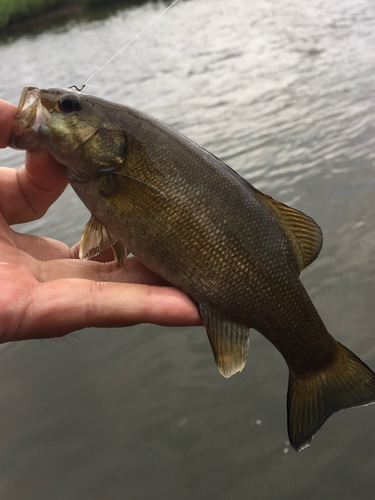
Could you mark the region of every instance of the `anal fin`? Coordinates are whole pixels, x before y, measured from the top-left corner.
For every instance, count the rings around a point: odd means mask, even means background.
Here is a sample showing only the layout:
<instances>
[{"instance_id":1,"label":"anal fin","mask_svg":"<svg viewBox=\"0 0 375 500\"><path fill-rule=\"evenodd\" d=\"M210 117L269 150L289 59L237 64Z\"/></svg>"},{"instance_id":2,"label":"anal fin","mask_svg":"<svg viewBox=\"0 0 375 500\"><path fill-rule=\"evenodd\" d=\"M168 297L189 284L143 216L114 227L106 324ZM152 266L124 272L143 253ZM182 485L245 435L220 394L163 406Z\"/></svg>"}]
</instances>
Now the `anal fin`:
<instances>
[{"instance_id":1,"label":"anal fin","mask_svg":"<svg viewBox=\"0 0 375 500\"><path fill-rule=\"evenodd\" d=\"M203 304L198 304L199 311L201 316L209 338L219 372L225 377L228 378L243 369L246 363L248 348L249 328L245 326L227 319Z\"/></svg>"}]
</instances>

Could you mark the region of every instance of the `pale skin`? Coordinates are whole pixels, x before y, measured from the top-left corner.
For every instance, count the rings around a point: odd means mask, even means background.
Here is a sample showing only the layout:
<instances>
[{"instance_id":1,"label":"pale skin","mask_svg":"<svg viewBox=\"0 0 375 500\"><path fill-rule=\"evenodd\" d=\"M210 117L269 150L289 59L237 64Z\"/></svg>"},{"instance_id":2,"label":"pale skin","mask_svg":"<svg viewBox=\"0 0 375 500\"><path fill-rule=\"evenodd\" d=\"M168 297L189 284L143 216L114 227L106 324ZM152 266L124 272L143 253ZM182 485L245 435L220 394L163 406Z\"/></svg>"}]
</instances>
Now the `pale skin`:
<instances>
[{"instance_id":1,"label":"pale skin","mask_svg":"<svg viewBox=\"0 0 375 500\"><path fill-rule=\"evenodd\" d=\"M37 236L25 235L14 231L10 225L32 221L40 218L67 187L67 181L59 164L52 159L47 151L31 151L26 154L25 164L18 170L4 167L0 167L0 342L30 339L59 337L86 327L117 327L134 325L140 323L152 323L169 326L201 325L201 320L194 304L184 293L170 286L136 259L128 258L123 266L118 266L113 260L105 262L78 260L78 244L71 248L59 241ZM10 138L16 107L0 98L0 148L5 148ZM109 257L108 253L100 259L106 261Z\"/></svg>"}]
</instances>

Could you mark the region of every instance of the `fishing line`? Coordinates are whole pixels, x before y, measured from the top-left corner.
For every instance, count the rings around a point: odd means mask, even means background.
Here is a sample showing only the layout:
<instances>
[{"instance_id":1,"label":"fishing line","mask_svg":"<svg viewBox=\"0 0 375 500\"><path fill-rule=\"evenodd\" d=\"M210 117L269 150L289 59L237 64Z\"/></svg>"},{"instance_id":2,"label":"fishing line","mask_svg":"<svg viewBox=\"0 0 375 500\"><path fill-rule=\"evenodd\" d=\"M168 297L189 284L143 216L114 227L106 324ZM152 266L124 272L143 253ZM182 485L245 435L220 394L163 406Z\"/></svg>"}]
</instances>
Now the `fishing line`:
<instances>
[{"instance_id":1,"label":"fishing line","mask_svg":"<svg viewBox=\"0 0 375 500\"><path fill-rule=\"evenodd\" d=\"M91 79L95 76L111 62L124 50L140 36L158 20L162 16L177 3L178 0L174 0L171 4L152 21L140 32L133 38L128 42L112 57L101 67L91 76L88 79L79 90L76 86L71 86L76 88L77 90L82 91Z\"/></svg>"}]
</instances>

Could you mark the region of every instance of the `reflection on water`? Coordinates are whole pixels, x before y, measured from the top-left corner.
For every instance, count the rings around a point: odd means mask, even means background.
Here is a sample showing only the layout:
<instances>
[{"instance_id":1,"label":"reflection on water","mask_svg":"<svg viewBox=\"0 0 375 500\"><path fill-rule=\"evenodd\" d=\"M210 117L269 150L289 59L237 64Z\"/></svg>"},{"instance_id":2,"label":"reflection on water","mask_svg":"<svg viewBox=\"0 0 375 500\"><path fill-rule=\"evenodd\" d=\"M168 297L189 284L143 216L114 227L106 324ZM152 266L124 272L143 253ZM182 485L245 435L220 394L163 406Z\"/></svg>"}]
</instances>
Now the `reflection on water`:
<instances>
[{"instance_id":1,"label":"reflection on water","mask_svg":"<svg viewBox=\"0 0 375 500\"><path fill-rule=\"evenodd\" d=\"M309 449L298 455L287 445L285 400L288 373L280 354L262 337L252 330L246 371L226 381L217 372L203 328L174 329L143 325L129 329L84 331L66 342L29 342L1 346L0 413L1 498L27 498L54 499L232 498L241 499L371 499L373 494L374 460L374 407L348 411L334 416L325 425ZM303 275L303 280L330 332L375 368L375 314L373 306L375 261L374 142L375 62L370 48L374 45L375 7L371 0L325 2L285 0L260 2L208 0L180 2L92 81L93 93L137 107L167 122L227 162L261 190L310 214L322 227L326 241L320 257ZM79 85L154 18L165 6L152 3L119 11L103 20L72 22L31 37L26 34L0 47L0 97L17 104L23 84L41 87ZM42 220L19 227L23 231L47 235L72 244L77 241L88 218L87 210L69 189ZM7 149L0 152L0 163L15 167L22 163L22 154Z\"/></svg>"}]
</instances>

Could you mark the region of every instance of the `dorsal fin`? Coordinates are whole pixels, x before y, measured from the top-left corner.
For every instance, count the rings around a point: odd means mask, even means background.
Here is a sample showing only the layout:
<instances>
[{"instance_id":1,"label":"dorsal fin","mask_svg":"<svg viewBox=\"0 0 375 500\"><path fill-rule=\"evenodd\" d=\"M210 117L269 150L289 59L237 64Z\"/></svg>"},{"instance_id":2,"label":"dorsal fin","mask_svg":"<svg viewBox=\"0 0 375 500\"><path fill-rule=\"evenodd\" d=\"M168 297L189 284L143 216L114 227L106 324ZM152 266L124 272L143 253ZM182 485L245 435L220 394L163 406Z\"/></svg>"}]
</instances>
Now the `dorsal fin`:
<instances>
[{"instance_id":1,"label":"dorsal fin","mask_svg":"<svg viewBox=\"0 0 375 500\"><path fill-rule=\"evenodd\" d=\"M300 272L317 258L322 246L323 238L321 229L314 220L303 213L284 204L275 200L271 197L262 193L255 189L255 192L267 206L270 210L284 231L294 251L297 258Z\"/></svg>"}]
</instances>

